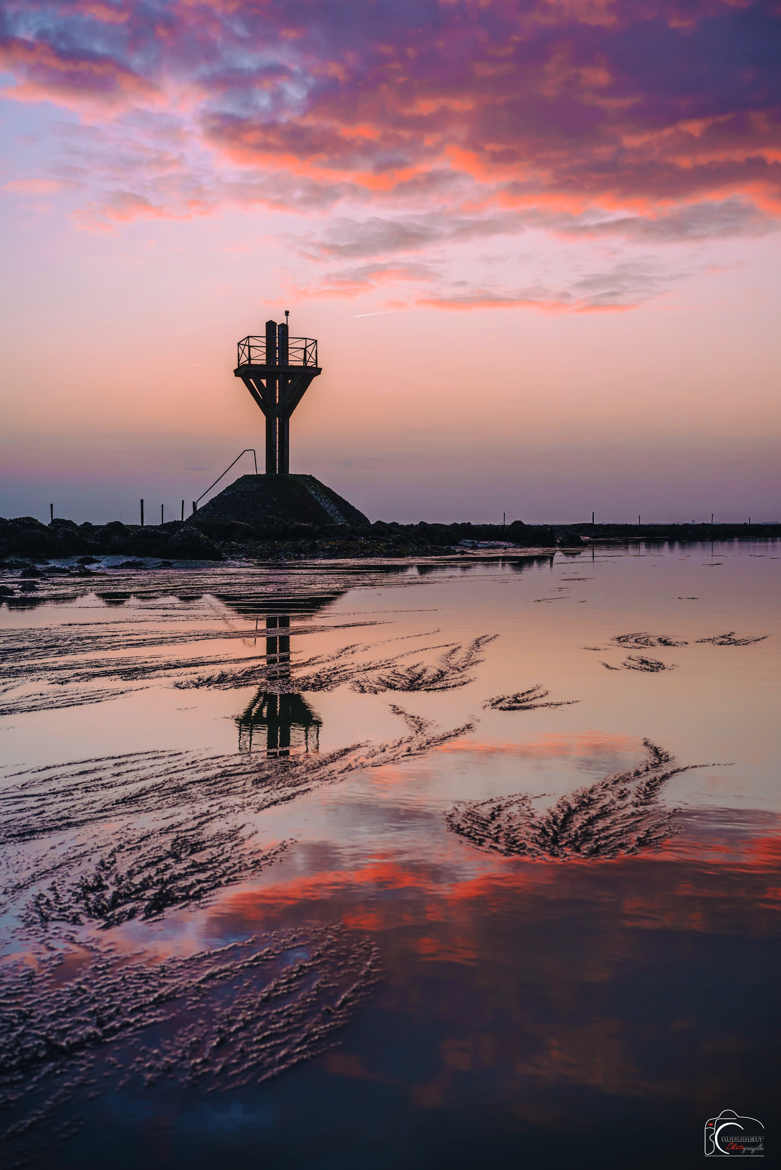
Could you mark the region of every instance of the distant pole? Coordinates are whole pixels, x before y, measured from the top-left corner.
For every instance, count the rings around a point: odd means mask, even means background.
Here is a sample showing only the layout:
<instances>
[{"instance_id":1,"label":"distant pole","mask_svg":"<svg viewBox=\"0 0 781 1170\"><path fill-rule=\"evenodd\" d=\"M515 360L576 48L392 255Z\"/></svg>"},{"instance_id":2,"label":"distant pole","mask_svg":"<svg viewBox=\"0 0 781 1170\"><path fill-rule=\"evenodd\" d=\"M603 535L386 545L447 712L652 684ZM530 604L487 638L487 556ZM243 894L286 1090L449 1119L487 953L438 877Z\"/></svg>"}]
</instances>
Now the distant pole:
<instances>
[{"instance_id":1,"label":"distant pole","mask_svg":"<svg viewBox=\"0 0 781 1170\"><path fill-rule=\"evenodd\" d=\"M192 513L194 514L197 510L197 505L196 501L192 501Z\"/></svg>"},{"instance_id":2,"label":"distant pole","mask_svg":"<svg viewBox=\"0 0 781 1170\"><path fill-rule=\"evenodd\" d=\"M642 515L638 514L637 522L639 528L641 525L641 516Z\"/></svg>"},{"instance_id":3,"label":"distant pole","mask_svg":"<svg viewBox=\"0 0 781 1170\"><path fill-rule=\"evenodd\" d=\"M181 519L183 522L184 518L184 514L185 502L183 498L181 501Z\"/></svg>"},{"instance_id":4,"label":"distant pole","mask_svg":"<svg viewBox=\"0 0 781 1170\"><path fill-rule=\"evenodd\" d=\"M53 522L54 516L54 507L53 503L50 503L50 523Z\"/></svg>"},{"instance_id":5,"label":"distant pole","mask_svg":"<svg viewBox=\"0 0 781 1170\"><path fill-rule=\"evenodd\" d=\"M503 511L503 529L506 525L506 513L507 512Z\"/></svg>"},{"instance_id":6,"label":"distant pole","mask_svg":"<svg viewBox=\"0 0 781 1170\"><path fill-rule=\"evenodd\" d=\"M593 510L591 516L591 522L593 526L595 522L595 513Z\"/></svg>"},{"instance_id":7,"label":"distant pole","mask_svg":"<svg viewBox=\"0 0 781 1170\"><path fill-rule=\"evenodd\" d=\"M714 521L714 513L711 513L711 525L713 525Z\"/></svg>"},{"instance_id":8,"label":"distant pole","mask_svg":"<svg viewBox=\"0 0 781 1170\"><path fill-rule=\"evenodd\" d=\"M143 528L144 524L144 501L142 497L139 502L140 504L140 524Z\"/></svg>"},{"instance_id":9,"label":"distant pole","mask_svg":"<svg viewBox=\"0 0 781 1170\"><path fill-rule=\"evenodd\" d=\"M161 526L164 522L164 504L161 504Z\"/></svg>"}]
</instances>

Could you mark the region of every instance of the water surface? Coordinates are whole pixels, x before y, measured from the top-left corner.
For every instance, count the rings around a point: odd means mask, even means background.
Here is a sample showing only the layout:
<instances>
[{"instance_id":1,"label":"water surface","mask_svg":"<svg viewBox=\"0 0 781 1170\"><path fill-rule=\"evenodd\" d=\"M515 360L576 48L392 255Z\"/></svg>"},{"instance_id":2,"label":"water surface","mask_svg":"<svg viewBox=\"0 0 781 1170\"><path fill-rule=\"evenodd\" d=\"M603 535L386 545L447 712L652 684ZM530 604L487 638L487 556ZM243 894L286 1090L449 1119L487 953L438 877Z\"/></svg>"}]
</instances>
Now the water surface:
<instances>
[{"instance_id":1,"label":"water surface","mask_svg":"<svg viewBox=\"0 0 781 1170\"><path fill-rule=\"evenodd\" d=\"M255 1166L421 1167L516 1161L553 1166L690 1165L702 1156L703 1122L726 1107L763 1119L773 1135L779 1027L778 945L781 833L778 782L779 546L763 544L600 548L573 555L481 561L124 570L107 567L94 580L46 579L26 603L0 609L3 788L3 1012L28 1012L20 1031L30 1060L3 1115L12 1157L48 1165ZM479 847L447 826L455 803L528 795L539 817L564 797L642 762L646 738L692 769L672 776L658 791L667 831L632 853L528 858ZM537 685L559 705L507 711L485 704ZM171 1005L147 1020L142 985ZM177 896L150 904L145 884L167 882ZM626 645L617 636L643 633L676 644ZM123 1005L145 1021L136 1034L121 1031ZM81 1019L78 1045L62 1013Z\"/></svg>"}]
</instances>

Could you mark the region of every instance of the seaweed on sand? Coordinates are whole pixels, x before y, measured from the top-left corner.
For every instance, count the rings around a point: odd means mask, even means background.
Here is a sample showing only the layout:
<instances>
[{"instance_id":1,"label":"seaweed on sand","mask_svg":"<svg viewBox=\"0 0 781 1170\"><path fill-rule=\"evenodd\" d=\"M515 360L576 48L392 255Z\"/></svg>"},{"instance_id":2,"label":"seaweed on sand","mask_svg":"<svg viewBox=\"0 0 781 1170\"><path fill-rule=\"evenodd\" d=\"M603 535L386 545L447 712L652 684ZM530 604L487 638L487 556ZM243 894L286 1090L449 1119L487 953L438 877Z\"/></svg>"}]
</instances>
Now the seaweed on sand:
<instances>
[{"instance_id":1,"label":"seaweed on sand","mask_svg":"<svg viewBox=\"0 0 781 1170\"><path fill-rule=\"evenodd\" d=\"M645 632L633 632L615 636L613 640L616 644L629 648L650 648L659 646L668 647L680 647L688 644L685 640L677 639L667 635L661 634L656 635Z\"/></svg>"},{"instance_id":2,"label":"seaweed on sand","mask_svg":"<svg viewBox=\"0 0 781 1170\"><path fill-rule=\"evenodd\" d=\"M187 818L177 825L135 834L124 832L118 842L98 853L98 858L71 857L71 865L64 868L65 880L56 878L33 896L23 919L29 924L46 926L57 921L79 926L86 921L95 921L102 930L137 917L145 921L161 917L168 909L199 903L220 888L252 876L276 860L292 842L287 841L262 849L253 842L254 833L242 825L217 828L208 812L194 824Z\"/></svg>"},{"instance_id":3,"label":"seaweed on sand","mask_svg":"<svg viewBox=\"0 0 781 1170\"><path fill-rule=\"evenodd\" d=\"M676 669L675 664L666 663L661 660L641 655L629 655L618 667L603 660L602 664L607 670L616 671L623 669L649 673L657 673L663 671Z\"/></svg>"},{"instance_id":4,"label":"seaweed on sand","mask_svg":"<svg viewBox=\"0 0 781 1170\"><path fill-rule=\"evenodd\" d=\"M449 828L479 847L504 854L540 859L611 858L656 845L673 831L675 812L659 803L658 797L664 785L670 778L691 768L709 765L677 765L670 754L646 739L647 759L636 768L610 776L562 797L545 812L536 812L528 795L519 794L480 801L464 801L455 805L445 817Z\"/></svg>"},{"instance_id":5,"label":"seaweed on sand","mask_svg":"<svg viewBox=\"0 0 781 1170\"><path fill-rule=\"evenodd\" d=\"M388 691L407 692L448 690L467 685L472 679L470 672L483 661L480 650L497 635L482 635L467 645L442 643L402 651L371 660L361 657L373 647L357 644L347 645L334 652L297 662L274 665L253 663L238 670L222 671L179 681L175 685L181 689L206 687L231 688L246 685L263 685L268 691L286 691L309 692L331 690L340 685L348 684L358 693L376 694ZM436 663L420 660L405 665L404 660L411 655L427 654L437 650L444 651Z\"/></svg>"},{"instance_id":6,"label":"seaweed on sand","mask_svg":"<svg viewBox=\"0 0 781 1170\"><path fill-rule=\"evenodd\" d=\"M433 664L421 661L403 666L394 666L368 677L359 677L352 684L353 689L359 693L380 693L384 691L417 692L445 691L464 686L473 681L472 671L483 661L482 648L495 639L498 635L481 635L467 645L455 644L447 647L437 663Z\"/></svg>"},{"instance_id":7,"label":"seaweed on sand","mask_svg":"<svg viewBox=\"0 0 781 1170\"><path fill-rule=\"evenodd\" d=\"M544 688L539 684L534 684L533 686L523 691L507 695L497 695L487 700L484 704L484 708L503 711L522 711L544 708L553 708L576 704L580 700L549 700L550 691Z\"/></svg>"},{"instance_id":8,"label":"seaweed on sand","mask_svg":"<svg viewBox=\"0 0 781 1170\"><path fill-rule=\"evenodd\" d=\"M370 645L357 643L343 646L334 651L295 661L287 660L272 662L265 660L245 661L239 669L222 670L206 675L200 675L180 680L173 684L179 689L198 689L202 688L233 689L249 685L260 686L273 693L329 691L370 673L389 668L411 654L441 649L442 644L401 651L378 659L368 660L361 656L374 648ZM406 640L406 636L398 639L387 639L392 642Z\"/></svg>"},{"instance_id":9,"label":"seaweed on sand","mask_svg":"<svg viewBox=\"0 0 781 1170\"><path fill-rule=\"evenodd\" d=\"M649 673L656 673L667 670L672 670L676 668L674 664L665 663L661 660L641 655L630 655L621 663L625 669L639 671Z\"/></svg>"},{"instance_id":10,"label":"seaweed on sand","mask_svg":"<svg viewBox=\"0 0 781 1170\"><path fill-rule=\"evenodd\" d=\"M26 1159L39 1143L51 1152L52 1136L61 1137L86 1120L97 1083L106 1094L126 1087L140 1095L161 1080L223 1092L264 1081L335 1046L336 1036L379 977L378 951L372 941L334 926L280 931L157 963L119 956L91 947L76 953L44 956L34 967L15 962L0 964L0 1101L10 1153ZM64 978L63 967L77 962L76 977Z\"/></svg>"},{"instance_id":11,"label":"seaweed on sand","mask_svg":"<svg viewBox=\"0 0 781 1170\"><path fill-rule=\"evenodd\" d=\"M752 636L738 636L734 630L721 634L699 639L697 639L697 643L708 643L717 646L744 646L762 641L767 639L768 635Z\"/></svg>"}]
</instances>

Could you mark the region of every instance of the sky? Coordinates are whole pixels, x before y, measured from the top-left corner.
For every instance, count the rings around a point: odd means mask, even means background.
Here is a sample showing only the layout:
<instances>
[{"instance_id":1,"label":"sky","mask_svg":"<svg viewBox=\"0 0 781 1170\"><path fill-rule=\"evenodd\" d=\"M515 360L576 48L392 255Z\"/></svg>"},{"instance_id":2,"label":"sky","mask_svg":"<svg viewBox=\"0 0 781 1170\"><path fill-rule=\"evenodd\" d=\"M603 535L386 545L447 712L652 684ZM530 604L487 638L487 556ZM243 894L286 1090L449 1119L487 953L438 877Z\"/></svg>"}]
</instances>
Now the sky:
<instances>
[{"instance_id":1,"label":"sky","mask_svg":"<svg viewBox=\"0 0 781 1170\"><path fill-rule=\"evenodd\" d=\"M291 334L318 337L322 370L291 420L291 470L315 474L375 519L558 522L659 520L781 520L781 0L129 0L0 0L0 245L2 249L0 515L66 516L81 521L136 520L142 495L149 515L180 513L246 446L263 447L263 418L234 372L236 341L291 309Z\"/></svg>"}]
</instances>

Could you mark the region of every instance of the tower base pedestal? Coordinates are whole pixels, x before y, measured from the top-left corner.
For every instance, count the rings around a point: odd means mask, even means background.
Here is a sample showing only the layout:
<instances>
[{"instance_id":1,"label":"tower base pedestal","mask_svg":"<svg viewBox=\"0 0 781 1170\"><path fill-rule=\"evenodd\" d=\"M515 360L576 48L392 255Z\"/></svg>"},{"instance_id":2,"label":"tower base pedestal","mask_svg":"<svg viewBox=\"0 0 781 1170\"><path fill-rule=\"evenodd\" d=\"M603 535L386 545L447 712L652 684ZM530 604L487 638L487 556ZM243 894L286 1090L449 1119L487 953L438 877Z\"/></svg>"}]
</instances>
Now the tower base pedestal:
<instances>
[{"instance_id":1,"label":"tower base pedestal","mask_svg":"<svg viewBox=\"0 0 781 1170\"><path fill-rule=\"evenodd\" d=\"M189 520L197 524L200 520L210 523L240 523L261 528L278 524L308 524L316 527L338 525L350 528L366 528L370 522L364 514L322 482L310 475L245 475L236 480L195 513Z\"/></svg>"}]
</instances>

